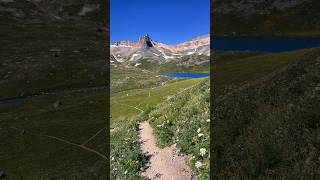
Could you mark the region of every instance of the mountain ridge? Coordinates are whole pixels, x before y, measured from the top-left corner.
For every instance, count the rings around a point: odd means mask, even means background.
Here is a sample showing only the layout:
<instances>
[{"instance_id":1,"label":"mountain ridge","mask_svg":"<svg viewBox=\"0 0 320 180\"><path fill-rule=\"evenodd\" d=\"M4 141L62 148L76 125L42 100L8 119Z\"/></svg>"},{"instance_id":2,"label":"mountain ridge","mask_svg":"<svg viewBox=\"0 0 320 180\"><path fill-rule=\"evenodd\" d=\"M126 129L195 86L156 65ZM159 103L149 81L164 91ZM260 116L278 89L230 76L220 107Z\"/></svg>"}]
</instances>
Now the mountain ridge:
<instances>
[{"instance_id":1,"label":"mountain ridge","mask_svg":"<svg viewBox=\"0 0 320 180\"><path fill-rule=\"evenodd\" d=\"M187 55L201 55L210 56L210 35L203 35L176 45L169 45L153 40L149 34L144 36L133 42L128 40L115 41L110 44L111 51L111 55L116 61L121 62L132 61L136 61L140 59L148 57L149 58L165 61L172 59L180 58Z\"/></svg>"}]
</instances>

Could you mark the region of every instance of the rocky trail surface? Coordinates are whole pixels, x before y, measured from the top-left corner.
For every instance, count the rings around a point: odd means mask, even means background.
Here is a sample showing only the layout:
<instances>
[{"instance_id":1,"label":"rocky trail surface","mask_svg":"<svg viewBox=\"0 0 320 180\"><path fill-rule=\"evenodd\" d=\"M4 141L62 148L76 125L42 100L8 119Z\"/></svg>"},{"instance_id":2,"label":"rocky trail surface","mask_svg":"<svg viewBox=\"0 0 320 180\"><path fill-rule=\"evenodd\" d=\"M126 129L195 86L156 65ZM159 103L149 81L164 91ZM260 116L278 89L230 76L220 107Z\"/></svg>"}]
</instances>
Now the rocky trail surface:
<instances>
[{"instance_id":1,"label":"rocky trail surface","mask_svg":"<svg viewBox=\"0 0 320 180\"><path fill-rule=\"evenodd\" d=\"M150 161L146 170L141 174L145 179L149 179L154 180L154 179L169 180L190 180L195 179L190 169L185 162L185 157L178 154L176 144L161 149L156 146L156 140L153 134L153 130L148 121L140 123L139 127L140 129L140 135L141 147L144 153L150 156Z\"/></svg>"}]
</instances>

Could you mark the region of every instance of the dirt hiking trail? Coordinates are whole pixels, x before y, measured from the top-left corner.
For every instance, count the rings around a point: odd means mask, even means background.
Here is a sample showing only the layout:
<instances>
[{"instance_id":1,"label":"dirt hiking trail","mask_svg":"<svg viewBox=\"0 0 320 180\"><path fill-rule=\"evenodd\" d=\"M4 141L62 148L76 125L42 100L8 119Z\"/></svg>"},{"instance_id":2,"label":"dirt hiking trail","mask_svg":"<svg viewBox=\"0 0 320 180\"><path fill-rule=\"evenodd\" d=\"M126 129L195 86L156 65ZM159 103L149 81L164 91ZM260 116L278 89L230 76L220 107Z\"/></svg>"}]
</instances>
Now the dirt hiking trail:
<instances>
[{"instance_id":1,"label":"dirt hiking trail","mask_svg":"<svg viewBox=\"0 0 320 180\"><path fill-rule=\"evenodd\" d=\"M148 121L144 122L140 123L139 127L140 129L140 135L141 147L144 153L151 156L148 166L145 172L141 174L145 179L156 180L193 180L196 178L192 174L190 168L186 165L184 156L178 155L177 151L176 144L161 149L156 146L156 140L153 134L153 130Z\"/></svg>"}]
</instances>

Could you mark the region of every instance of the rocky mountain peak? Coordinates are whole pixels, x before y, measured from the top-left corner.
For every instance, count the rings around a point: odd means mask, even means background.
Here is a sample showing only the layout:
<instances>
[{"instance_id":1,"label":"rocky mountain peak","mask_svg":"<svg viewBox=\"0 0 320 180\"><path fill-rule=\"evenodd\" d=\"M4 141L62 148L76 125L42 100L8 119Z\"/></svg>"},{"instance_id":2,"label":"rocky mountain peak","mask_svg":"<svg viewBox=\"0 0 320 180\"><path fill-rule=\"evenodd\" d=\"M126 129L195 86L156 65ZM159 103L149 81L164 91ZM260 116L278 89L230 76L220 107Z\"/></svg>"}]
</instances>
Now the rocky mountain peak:
<instances>
[{"instance_id":1,"label":"rocky mountain peak","mask_svg":"<svg viewBox=\"0 0 320 180\"><path fill-rule=\"evenodd\" d=\"M143 48L147 48L146 49L154 47L154 42L151 38L149 34L147 34L141 38L140 37L137 43L138 45L139 46Z\"/></svg>"}]
</instances>

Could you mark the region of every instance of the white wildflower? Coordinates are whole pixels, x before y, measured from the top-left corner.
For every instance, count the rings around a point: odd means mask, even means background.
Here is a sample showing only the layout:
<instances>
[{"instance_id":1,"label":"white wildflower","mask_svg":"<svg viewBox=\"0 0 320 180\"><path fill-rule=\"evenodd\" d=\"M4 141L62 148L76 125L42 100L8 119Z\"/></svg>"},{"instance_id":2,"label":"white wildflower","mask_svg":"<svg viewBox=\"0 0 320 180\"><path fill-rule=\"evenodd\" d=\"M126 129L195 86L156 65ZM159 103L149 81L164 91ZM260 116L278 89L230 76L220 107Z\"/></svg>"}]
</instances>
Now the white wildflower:
<instances>
[{"instance_id":1,"label":"white wildflower","mask_svg":"<svg viewBox=\"0 0 320 180\"><path fill-rule=\"evenodd\" d=\"M127 174L127 170L123 173L126 174Z\"/></svg>"},{"instance_id":2,"label":"white wildflower","mask_svg":"<svg viewBox=\"0 0 320 180\"><path fill-rule=\"evenodd\" d=\"M161 125L157 125L157 127L161 127Z\"/></svg>"},{"instance_id":3,"label":"white wildflower","mask_svg":"<svg viewBox=\"0 0 320 180\"><path fill-rule=\"evenodd\" d=\"M201 132L201 128L200 127L197 131L199 134Z\"/></svg>"},{"instance_id":4,"label":"white wildflower","mask_svg":"<svg viewBox=\"0 0 320 180\"><path fill-rule=\"evenodd\" d=\"M199 161L198 160L195 164L196 168L200 168L203 164Z\"/></svg>"},{"instance_id":5,"label":"white wildflower","mask_svg":"<svg viewBox=\"0 0 320 180\"><path fill-rule=\"evenodd\" d=\"M205 148L201 148L200 151L200 155L203 157L206 153L206 149Z\"/></svg>"},{"instance_id":6,"label":"white wildflower","mask_svg":"<svg viewBox=\"0 0 320 180\"><path fill-rule=\"evenodd\" d=\"M205 121L210 122L210 119L208 119Z\"/></svg>"},{"instance_id":7,"label":"white wildflower","mask_svg":"<svg viewBox=\"0 0 320 180\"><path fill-rule=\"evenodd\" d=\"M199 133L198 136L199 137L204 136L204 134L203 133Z\"/></svg>"},{"instance_id":8,"label":"white wildflower","mask_svg":"<svg viewBox=\"0 0 320 180\"><path fill-rule=\"evenodd\" d=\"M111 160L114 161L114 157L112 157Z\"/></svg>"}]
</instances>

